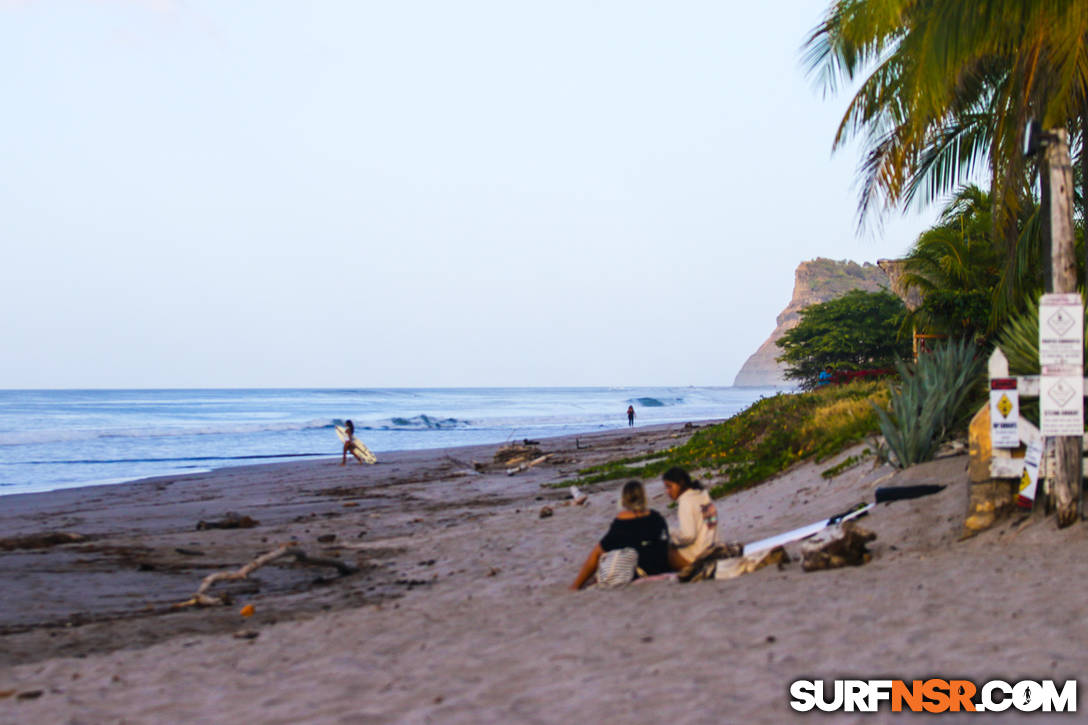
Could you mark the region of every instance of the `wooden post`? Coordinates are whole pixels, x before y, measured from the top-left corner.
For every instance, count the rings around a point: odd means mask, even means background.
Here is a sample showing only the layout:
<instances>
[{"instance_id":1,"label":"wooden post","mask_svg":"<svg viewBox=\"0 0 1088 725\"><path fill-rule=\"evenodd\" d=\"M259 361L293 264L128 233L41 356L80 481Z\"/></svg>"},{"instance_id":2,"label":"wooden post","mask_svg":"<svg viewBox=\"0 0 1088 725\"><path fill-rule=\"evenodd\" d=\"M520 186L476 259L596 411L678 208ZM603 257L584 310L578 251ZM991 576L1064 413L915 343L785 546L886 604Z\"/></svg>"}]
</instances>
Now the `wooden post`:
<instances>
[{"instance_id":1,"label":"wooden post","mask_svg":"<svg viewBox=\"0 0 1088 725\"><path fill-rule=\"evenodd\" d=\"M1076 293L1077 288L1072 211L1073 203L1072 169L1066 129L1051 130L1045 148L1045 171L1049 180L1049 214L1051 272L1053 281L1052 293ZM1056 469L1050 483L1050 494L1054 497L1058 526L1065 527L1079 519L1081 490L1081 454L1083 437L1062 436L1055 439Z\"/></svg>"},{"instance_id":2,"label":"wooden post","mask_svg":"<svg viewBox=\"0 0 1088 725\"><path fill-rule=\"evenodd\" d=\"M995 345L994 349L988 361L988 372L987 397L989 394L990 386L989 382L996 378L1007 378L1009 375L1009 367L1007 358L1001 349ZM997 449L993 448L992 443L989 445L991 458L999 457L1002 458L1011 458L1011 452L1007 449ZM989 401L988 399L986 404L987 412L987 425L990 425L989 406ZM988 439L991 431L987 429L986 434ZM989 461L987 461L987 470L989 473Z\"/></svg>"},{"instance_id":3,"label":"wooden post","mask_svg":"<svg viewBox=\"0 0 1088 725\"><path fill-rule=\"evenodd\" d=\"M1053 262L1049 242L1052 238L1051 234L1052 228L1050 216L1047 212L1052 208L1050 201L1050 179L1044 159L1043 167L1040 171L1040 207L1043 213L1040 215L1041 237L1044 247L1041 251L1041 258L1043 274L1043 289L1047 291L1054 291L1053 274Z\"/></svg>"}]
</instances>

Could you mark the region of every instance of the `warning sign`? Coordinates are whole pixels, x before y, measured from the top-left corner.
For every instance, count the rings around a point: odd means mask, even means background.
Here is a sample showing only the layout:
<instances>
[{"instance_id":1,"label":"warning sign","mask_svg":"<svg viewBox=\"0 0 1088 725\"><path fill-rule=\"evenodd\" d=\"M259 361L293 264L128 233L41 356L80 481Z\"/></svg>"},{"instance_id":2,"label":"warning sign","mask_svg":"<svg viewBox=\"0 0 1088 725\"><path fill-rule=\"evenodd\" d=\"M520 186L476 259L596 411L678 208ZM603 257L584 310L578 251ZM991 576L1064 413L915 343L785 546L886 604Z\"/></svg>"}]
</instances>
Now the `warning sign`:
<instances>
[{"instance_id":1,"label":"warning sign","mask_svg":"<svg viewBox=\"0 0 1088 725\"><path fill-rule=\"evenodd\" d=\"M1083 351L1084 347L1083 332L1083 302L1079 293L1061 294L1045 294L1041 297L1039 309L1039 348L1040 366L1053 366L1066 365L1083 367Z\"/></svg>"},{"instance_id":2,"label":"warning sign","mask_svg":"<svg viewBox=\"0 0 1088 725\"><path fill-rule=\"evenodd\" d=\"M1018 448L1020 444L1019 429L1019 409L1017 383L1016 378L994 378L990 380L990 395L991 445L995 448Z\"/></svg>"},{"instance_id":3,"label":"warning sign","mask_svg":"<svg viewBox=\"0 0 1088 725\"><path fill-rule=\"evenodd\" d=\"M1025 459L1025 466L1019 487L1018 505L1025 508L1031 508L1034 502L1039 475L1039 469L1043 453L1043 439L1039 438L1031 443L1027 449Z\"/></svg>"},{"instance_id":4,"label":"warning sign","mask_svg":"<svg viewBox=\"0 0 1088 725\"><path fill-rule=\"evenodd\" d=\"M1043 436L1080 436L1084 434L1083 415L1083 374L1081 366L1063 366L1061 367L1043 367L1043 375L1040 379L1040 428Z\"/></svg>"}]
</instances>

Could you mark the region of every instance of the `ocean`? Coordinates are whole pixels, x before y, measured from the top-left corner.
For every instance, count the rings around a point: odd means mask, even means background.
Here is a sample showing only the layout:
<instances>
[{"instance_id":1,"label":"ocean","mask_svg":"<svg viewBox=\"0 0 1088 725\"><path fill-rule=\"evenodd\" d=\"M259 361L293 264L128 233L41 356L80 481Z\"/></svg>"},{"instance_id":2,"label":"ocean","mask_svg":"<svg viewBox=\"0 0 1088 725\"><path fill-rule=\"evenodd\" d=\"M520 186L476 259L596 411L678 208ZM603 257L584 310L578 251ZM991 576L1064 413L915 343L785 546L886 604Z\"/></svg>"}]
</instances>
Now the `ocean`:
<instances>
[{"instance_id":1,"label":"ocean","mask_svg":"<svg viewBox=\"0 0 1088 725\"><path fill-rule=\"evenodd\" d=\"M626 410L629 404L636 409L636 426L728 417L775 390L766 388L691 387L634 387L622 388L331 389L183 390L0 390L0 495L129 481L154 476L192 473L230 466L341 455L334 425L347 418L354 421L357 436L380 456L383 451L450 447L607 430L627 427Z\"/></svg>"}]
</instances>

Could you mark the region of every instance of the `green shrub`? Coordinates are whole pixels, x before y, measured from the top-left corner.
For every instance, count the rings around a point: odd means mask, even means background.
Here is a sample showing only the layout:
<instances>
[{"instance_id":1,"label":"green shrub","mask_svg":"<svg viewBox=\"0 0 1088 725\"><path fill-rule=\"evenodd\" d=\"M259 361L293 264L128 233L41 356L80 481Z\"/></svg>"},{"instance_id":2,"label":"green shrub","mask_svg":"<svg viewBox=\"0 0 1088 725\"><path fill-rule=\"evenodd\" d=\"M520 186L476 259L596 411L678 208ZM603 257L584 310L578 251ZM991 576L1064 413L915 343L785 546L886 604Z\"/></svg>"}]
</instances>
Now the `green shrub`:
<instances>
[{"instance_id":1,"label":"green shrub","mask_svg":"<svg viewBox=\"0 0 1088 725\"><path fill-rule=\"evenodd\" d=\"M961 421L976 397L974 387L979 383L984 363L973 340L948 341L921 357L917 364L897 363L901 381L889 384L890 412L873 405L887 446L882 456L900 468L932 459L938 447Z\"/></svg>"},{"instance_id":2,"label":"green shrub","mask_svg":"<svg viewBox=\"0 0 1088 725\"><path fill-rule=\"evenodd\" d=\"M829 385L806 393L780 394L762 399L724 422L698 431L684 444L663 452L619 460L581 470L579 478L550 485L562 488L573 483L582 485L623 478L649 479L658 476L672 465L679 465L698 473L710 486L710 494L715 497L759 483L803 460L822 460L877 431L877 419L873 404L886 404L887 392L881 384L874 382L856 382L844 385Z\"/></svg>"},{"instance_id":3,"label":"green shrub","mask_svg":"<svg viewBox=\"0 0 1088 725\"><path fill-rule=\"evenodd\" d=\"M869 369L890 369L897 358L909 354L911 347L909 339L900 339L897 334L907 310L900 299L887 291L875 292L853 290L840 297L804 308L800 313L801 319L797 325L783 334L776 344L783 352L776 359L787 364L786 377L798 381L802 389L816 388L820 372L830 365L836 372Z\"/></svg>"}]
</instances>

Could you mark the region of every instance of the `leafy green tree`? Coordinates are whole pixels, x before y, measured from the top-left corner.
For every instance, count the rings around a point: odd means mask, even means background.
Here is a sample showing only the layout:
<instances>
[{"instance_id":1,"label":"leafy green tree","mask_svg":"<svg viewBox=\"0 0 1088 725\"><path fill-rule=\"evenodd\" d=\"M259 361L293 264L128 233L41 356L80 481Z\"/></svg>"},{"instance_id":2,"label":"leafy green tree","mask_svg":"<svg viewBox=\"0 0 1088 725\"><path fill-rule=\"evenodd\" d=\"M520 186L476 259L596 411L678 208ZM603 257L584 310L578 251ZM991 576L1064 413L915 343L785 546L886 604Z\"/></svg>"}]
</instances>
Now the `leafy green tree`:
<instances>
[{"instance_id":1,"label":"leafy green tree","mask_svg":"<svg viewBox=\"0 0 1088 725\"><path fill-rule=\"evenodd\" d=\"M915 330L957 338L970 338L982 343L998 327L1003 317L993 302L997 290L1002 263L1001 250L994 244L990 194L971 184L960 189L950 204L946 207L938 224L922 233L904 259L901 283L906 290L915 290L921 294L923 303L906 317L904 332Z\"/></svg>"},{"instance_id":2,"label":"leafy green tree","mask_svg":"<svg viewBox=\"0 0 1088 725\"><path fill-rule=\"evenodd\" d=\"M1024 207L1017 221L1018 234L1017 253L1019 257L1010 277L1001 246L994 240L991 195L972 184L960 189L946 206L938 223L921 234L904 259L900 281L906 289L919 292L924 302L907 316L903 330L942 334L955 338L972 338L983 348L1009 318L1035 301L1044 288L1039 206L1032 201ZM1084 235L1078 234L1078 247ZM1083 261L1083 254L1077 253L1077 259ZM1083 274L1083 266L1079 266L1078 274Z\"/></svg>"},{"instance_id":3,"label":"leafy green tree","mask_svg":"<svg viewBox=\"0 0 1088 725\"><path fill-rule=\"evenodd\" d=\"M786 377L798 381L803 388L811 388L816 384L819 373L828 366L837 371L869 369L891 369L897 359L911 355L911 342L899 338L898 333L906 308L898 297L886 291L876 293L854 290L838 298L810 306L801 311L801 319L798 325L784 334L776 343L784 351L777 359L787 364Z\"/></svg>"}]
</instances>

